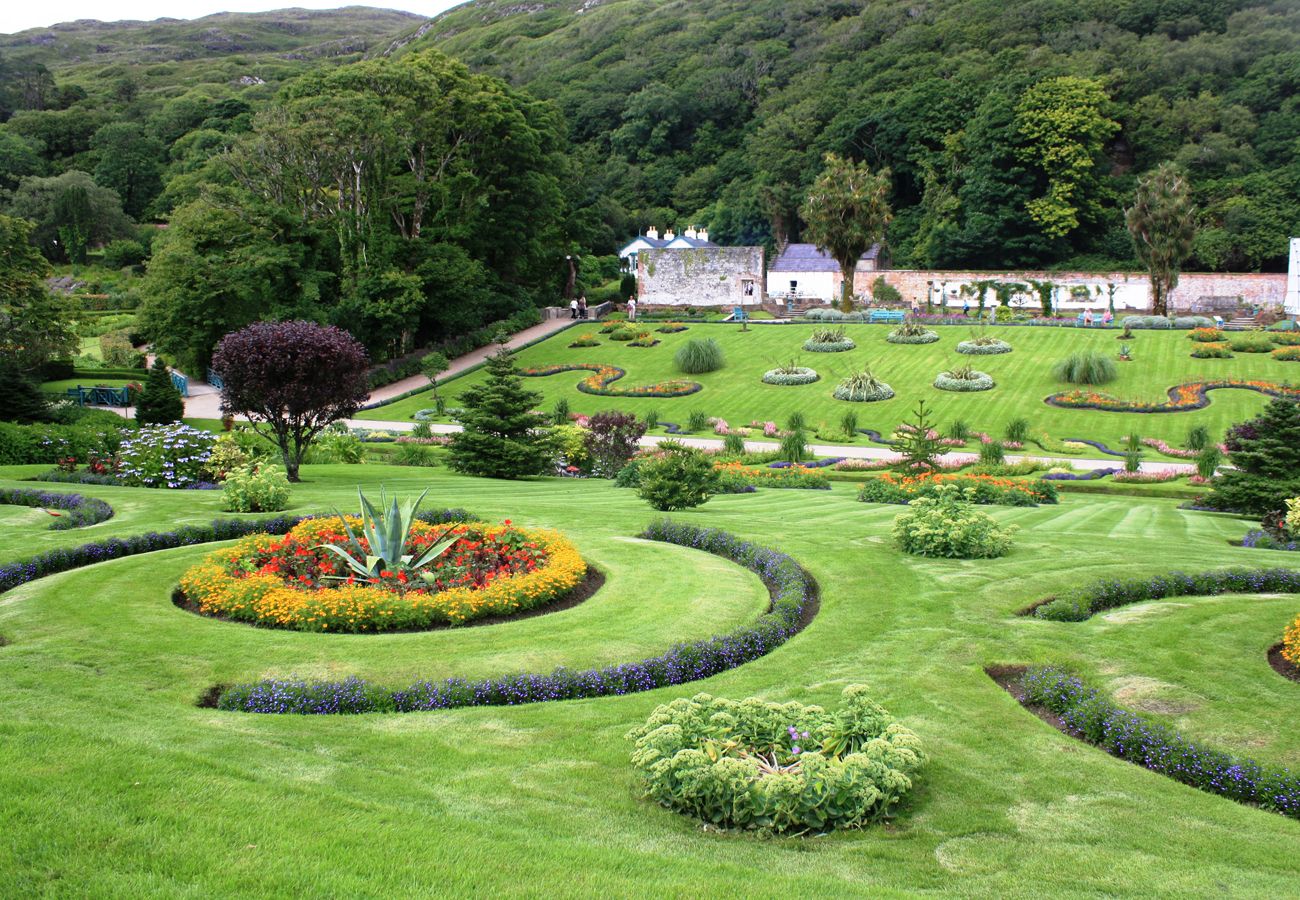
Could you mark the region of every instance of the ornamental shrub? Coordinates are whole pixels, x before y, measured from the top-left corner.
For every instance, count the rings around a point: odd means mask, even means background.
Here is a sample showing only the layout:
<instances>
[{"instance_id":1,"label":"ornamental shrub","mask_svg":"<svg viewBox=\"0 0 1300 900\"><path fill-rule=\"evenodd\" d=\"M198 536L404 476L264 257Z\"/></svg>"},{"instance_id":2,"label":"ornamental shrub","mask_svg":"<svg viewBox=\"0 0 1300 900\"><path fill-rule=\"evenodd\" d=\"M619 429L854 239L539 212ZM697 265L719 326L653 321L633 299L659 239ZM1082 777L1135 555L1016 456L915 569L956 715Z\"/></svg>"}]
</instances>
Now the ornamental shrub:
<instances>
[{"instance_id":1,"label":"ornamental shrub","mask_svg":"<svg viewBox=\"0 0 1300 900\"><path fill-rule=\"evenodd\" d=\"M1300 361L1300 346L1282 346L1272 351L1270 355L1273 359L1281 361Z\"/></svg>"},{"instance_id":2,"label":"ornamental shrub","mask_svg":"<svg viewBox=\"0 0 1300 900\"><path fill-rule=\"evenodd\" d=\"M725 360L722 348L714 338L689 340L678 349L673 359L678 370L685 374L701 374L715 371L724 367Z\"/></svg>"},{"instance_id":3,"label":"ornamental shrub","mask_svg":"<svg viewBox=\"0 0 1300 900\"><path fill-rule=\"evenodd\" d=\"M846 335L844 329L840 328L823 328L815 329L812 334L803 344L803 350L811 352L841 352L854 349L856 345L854 341Z\"/></svg>"},{"instance_id":4,"label":"ornamental shrub","mask_svg":"<svg viewBox=\"0 0 1300 900\"><path fill-rule=\"evenodd\" d=\"M891 386L879 379L867 368L844 379L835 389L832 396L836 399L854 402L874 402L892 398L896 394Z\"/></svg>"},{"instance_id":5,"label":"ornamental shrub","mask_svg":"<svg viewBox=\"0 0 1300 900\"><path fill-rule=\"evenodd\" d=\"M932 384L938 389L953 392L975 392L989 390L996 385L991 375L975 369L969 365L964 365L939 373Z\"/></svg>"},{"instance_id":6,"label":"ornamental shrub","mask_svg":"<svg viewBox=\"0 0 1300 900\"><path fill-rule=\"evenodd\" d=\"M1224 359L1233 358L1234 355L1229 348L1227 344L1217 343L1198 344L1191 352L1190 357L1200 359Z\"/></svg>"},{"instance_id":7,"label":"ornamental shrub","mask_svg":"<svg viewBox=\"0 0 1300 900\"><path fill-rule=\"evenodd\" d=\"M598 477L611 478L623 468L637 451L639 441L648 427L632 413L613 411L601 411L589 417L585 440L585 449L589 458L592 473Z\"/></svg>"},{"instance_id":8,"label":"ornamental shrub","mask_svg":"<svg viewBox=\"0 0 1300 900\"><path fill-rule=\"evenodd\" d=\"M127 485L159 488L186 488L198 484L206 471L209 457L216 438L212 434L181 423L146 426L122 442L118 452L120 464L118 475Z\"/></svg>"},{"instance_id":9,"label":"ornamental shrub","mask_svg":"<svg viewBox=\"0 0 1300 900\"><path fill-rule=\"evenodd\" d=\"M449 464L457 472L485 477L512 478L540 474L549 468L552 458L550 439L544 428L545 417L533 411L541 399L542 394L525 389L511 353L504 345L487 360L488 378L483 382L467 389L459 396L463 407L458 419L464 429L453 436L449 448Z\"/></svg>"},{"instance_id":10,"label":"ornamental shrub","mask_svg":"<svg viewBox=\"0 0 1300 900\"><path fill-rule=\"evenodd\" d=\"M793 702L781 704L750 697L738 702L701 693L690 699L680 698L655 709L645 723L627 732L626 738L636 742L631 761L645 778L646 796L664 806L717 826L780 833L859 827L884 819L911 789L918 770L927 762L920 739L869 698L866 687L852 684L844 689L840 708L832 711Z\"/></svg>"},{"instance_id":11,"label":"ornamental shrub","mask_svg":"<svg viewBox=\"0 0 1300 900\"><path fill-rule=\"evenodd\" d=\"M1286 498L1300 496L1300 402L1275 397L1259 417L1231 427L1225 441L1231 468L1216 477L1209 493L1201 502L1213 508L1262 516L1280 511Z\"/></svg>"},{"instance_id":12,"label":"ornamental shrub","mask_svg":"<svg viewBox=\"0 0 1300 900\"><path fill-rule=\"evenodd\" d=\"M1173 326L1171 320L1164 316L1154 315L1150 316L1126 316L1121 323L1125 329L1169 329Z\"/></svg>"},{"instance_id":13,"label":"ornamental shrub","mask_svg":"<svg viewBox=\"0 0 1300 900\"><path fill-rule=\"evenodd\" d=\"M1228 341L1229 348L1234 352L1249 353L1271 353L1275 346L1265 333L1239 333L1231 336Z\"/></svg>"},{"instance_id":14,"label":"ornamental shrub","mask_svg":"<svg viewBox=\"0 0 1300 900\"><path fill-rule=\"evenodd\" d=\"M1114 381L1118 374L1118 367L1113 359L1095 350L1085 350L1073 353L1056 363L1053 369L1053 375L1057 380L1075 384L1100 385Z\"/></svg>"},{"instance_id":15,"label":"ornamental shrub","mask_svg":"<svg viewBox=\"0 0 1300 900\"><path fill-rule=\"evenodd\" d=\"M1001 526L990 516L975 509L975 505L963 490L953 485L940 485L932 495L911 501L909 510L896 518L892 532L895 542L904 552L918 556L967 559L1000 557L1010 550L1012 536L1019 528L1015 525Z\"/></svg>"},{"instance_id":16,"label":"ornamental shrub","mask_svg":"<svg viewBox=\"0 0 1300 900\"><path fill-rule=\"evenodd\" d=\"M1223 340L1225 336L1224 332L1216 327L1207 327L1203 328L1197 328L1189 332L1186 336L1189 340L1202 343L1210 343L1219 342Z\"/></svg>"},{"instance_id":17,"label":"ornamental shrub","mask_svg":"<svg viewBox=\"0 0 1300 900\"><path fill-rule=\"evenodd\" d=\"M638 466L638 495L656 510L667 511L696 507L706 502L720 487L720 477L709 458L699 451L674 441L665 441L658 446L658 455L643 459Z\"/></svg>"},{"instance_id":18,"label":"ornamental shrub","mask_svg":"<svg viewBox=\"0 0 1300 900\"><path fill-rule=\"evenodd\" d=\"M687 431L692 433L706 431L710 425L710 421L708 415L700 410L694 410L688 414L687 423Z\"/></svg>"},{"instance_id":19,"label":"ornamental shrub","mask_svg":"<svg viewBox=\"0 0 1300 900\"><path fill-rule=\"evenodd\" d=\"M222 508L227 511L244 513L281 511L289 507L290 485L282 468L274 465L245 465L229 471L223 484Z\"/></svg>"},{"instance_id":20,"label":"ornamental shrub","mask_svg":"<svg viewBox=\"0 0 1300 900\"><path fill-rule=\"evenodd\" d=\"M1190 329L1211 328L1215 327L1214 321L1208 317L1202 316L1180 316L1174 318L1172 324L1174 329Z\"/></svg>"},{"instance_id":21,"label":"ornamental shrub","mask_svg":"<svg viewBox=\"0 0 1300 900\"><path fill-rule=\"evenodd\" d=\"M173 383L169 369L160 357L157 357L145 380L142 391L136 403L135 420L140 425L162 425L183 420L185 411L184 401L179 391Z\"/></svg>"},{"instance_id":22,"label":"ornamental shrub","mask_svg":"<svg viewBox=\"0 0 1300 900\"><path fill-rule=\"evenodd\" d=\"M568 344L569 348L582 348L599 346L600 342L594 333L584 333Z\"/></svg>"}]
</instances>

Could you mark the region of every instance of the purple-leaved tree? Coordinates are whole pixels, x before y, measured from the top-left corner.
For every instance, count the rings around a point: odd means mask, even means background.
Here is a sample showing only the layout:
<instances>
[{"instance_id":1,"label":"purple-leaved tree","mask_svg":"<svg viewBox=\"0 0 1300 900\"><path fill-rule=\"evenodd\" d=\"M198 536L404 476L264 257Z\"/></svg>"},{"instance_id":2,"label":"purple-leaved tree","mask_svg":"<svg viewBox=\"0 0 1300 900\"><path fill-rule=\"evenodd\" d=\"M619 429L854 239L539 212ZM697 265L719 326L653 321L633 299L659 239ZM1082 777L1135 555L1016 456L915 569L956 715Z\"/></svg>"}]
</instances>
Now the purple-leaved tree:
<instances>
[{"instance_id":1,"label":"purple-leaved tree","mask_svg":"<svg viewBox=\"0 0 1300 900\"><path fill-rule=\"evenodd\" d=\"M223 337L213 356L212 367L222 380L222 414L245 416L257 431L278 444L289 481L298 482L300 464L313 438L332 422L353 416L368 396L368 356L363 346L345 330L304 321L255 323Z\"/></svg>"}]
</instances>

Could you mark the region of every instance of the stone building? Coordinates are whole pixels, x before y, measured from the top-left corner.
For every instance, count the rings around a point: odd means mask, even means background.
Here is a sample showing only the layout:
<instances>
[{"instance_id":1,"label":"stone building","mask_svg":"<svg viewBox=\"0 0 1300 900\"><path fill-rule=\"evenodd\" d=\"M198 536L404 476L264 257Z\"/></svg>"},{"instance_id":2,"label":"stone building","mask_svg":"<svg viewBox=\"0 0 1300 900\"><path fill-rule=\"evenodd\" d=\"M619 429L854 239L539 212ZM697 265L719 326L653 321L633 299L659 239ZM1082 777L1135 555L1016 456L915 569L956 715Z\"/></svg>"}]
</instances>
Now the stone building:
<instances>
[{"instance_id":1,"label":"stone building","mask_svg":"<svg viewBox=\"0 0 1300 900\"><path fill-rule=\"evenodd\" d=\"M696 229L690 226L680 235L676 235L671 228L667 229L662 238L657 228L652 226L620 250L619 254L625 271L636 272L638 267L637 260L640 251L651 249L686 249L715 248L719 246L710 241L707 229Z\"/></svg>"},{"instance_id":2,"label":"stone building","mask_svg":"<svg viewBox=\"0 0 1300 900\"><path fill-rule=\"evenodd\" d=\"M719 247L715 245L684 248L645 248L637 251L637 287L639 303L644 306L664 305L729 307L761 304L764 294L764 253L762 247Z\"/></svg>"}]
</instances>

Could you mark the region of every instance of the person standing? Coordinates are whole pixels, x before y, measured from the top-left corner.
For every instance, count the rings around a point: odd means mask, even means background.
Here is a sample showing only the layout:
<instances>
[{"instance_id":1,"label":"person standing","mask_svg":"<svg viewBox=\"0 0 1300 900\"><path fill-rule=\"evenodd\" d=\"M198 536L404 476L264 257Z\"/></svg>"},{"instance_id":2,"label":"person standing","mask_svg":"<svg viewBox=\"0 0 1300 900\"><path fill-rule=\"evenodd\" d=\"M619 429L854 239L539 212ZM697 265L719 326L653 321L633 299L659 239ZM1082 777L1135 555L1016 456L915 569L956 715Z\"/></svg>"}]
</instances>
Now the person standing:
<instances>
[{"instance_id":1,"label":"person standing","mask_svg":"<svg viewBox=\"0 0 1300 900\"><path fill-rule=\"evenodd\" d=\"M634 296L630 296L627 303L628 322L636 322L636 301Z\"/></svg>"},{"instance_id":2,"label":"person standing","mask_svg":"<svg viewBox=\"0 0 1300 900\"><path fill-rule=\"evenodd\" d=\"M573 298L570 303L571 319L575 320L579 318L579 302L577 298Z\"/></svg>"},{"instance_id":3,"label":"person standing","mask_svg":"<svg viewBox=\"0 0 1300 900\"><path fill-rule=\"evenodd\" d=\"M1093 313L1090 307L1085 309L1083 320L1085 327L1091 327L1093 323Z\"/></svg>"},{"instance_id":4,"label":"person standing","mask_svg":"<svg viewBox=\"0 0 1300 900\"><path fill-rule=\"evenodd\" d=\"M587 301L585 295L582 295L578 300L578 317L584 320L588 318L588 310Z\"/></svg>"}]
</instances>

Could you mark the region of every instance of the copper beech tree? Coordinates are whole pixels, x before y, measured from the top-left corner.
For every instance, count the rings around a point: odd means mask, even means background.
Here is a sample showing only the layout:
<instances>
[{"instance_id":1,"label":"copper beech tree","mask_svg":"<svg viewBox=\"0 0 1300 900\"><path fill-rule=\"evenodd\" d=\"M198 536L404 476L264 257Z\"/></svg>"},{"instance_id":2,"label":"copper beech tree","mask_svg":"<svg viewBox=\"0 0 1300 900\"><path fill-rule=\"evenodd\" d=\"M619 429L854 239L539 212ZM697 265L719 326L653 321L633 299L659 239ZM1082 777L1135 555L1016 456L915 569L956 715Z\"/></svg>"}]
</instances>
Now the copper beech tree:
<instances>
[{"instance_id":1,"label":"copper beech tree","mask_svg":"<svg viewBox=\"0 0 1300 900\"><path fill-rule=\"evenodd\" d=\"M212 367L222 381L222 414L245 416L257 431L278 445L289 481L299 482L299 467L312 440L331 423L354 415L369 394L367 371L370 360L363 346L345 330L305 321L258 322L225 336L214 352Z\"/></svg>"}]
</instances>

